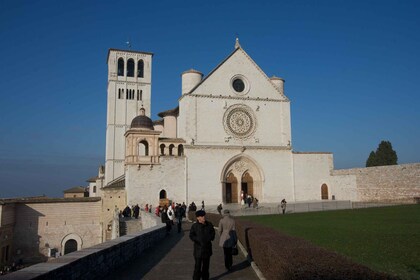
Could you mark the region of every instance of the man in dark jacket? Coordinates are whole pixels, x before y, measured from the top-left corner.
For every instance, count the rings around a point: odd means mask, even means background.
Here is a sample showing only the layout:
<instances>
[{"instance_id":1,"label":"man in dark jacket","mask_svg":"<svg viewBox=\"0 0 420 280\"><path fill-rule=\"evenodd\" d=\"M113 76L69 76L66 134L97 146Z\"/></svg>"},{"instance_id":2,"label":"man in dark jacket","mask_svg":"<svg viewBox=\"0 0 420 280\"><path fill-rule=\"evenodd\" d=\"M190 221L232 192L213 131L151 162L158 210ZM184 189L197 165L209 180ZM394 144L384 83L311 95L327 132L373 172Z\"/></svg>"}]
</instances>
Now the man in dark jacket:
<instances>
[{"instance_id":1,"label":"man in dark jacket","mask_svg":"<svg viewBox=\"0 0 420 280\"><path fill-rule=\"evenodd\" d=\"M201 280L199 279L208 280L209 278L209 268L210 258L212 254L212 245L211 241L213 241L215 237L215 231L213 225L205 219L205 210L198 210L196 214L197 221L192 225L189 236L194 243L194 251L195 265L194 269L193 280Z\"/></svg>"}]
</instances>

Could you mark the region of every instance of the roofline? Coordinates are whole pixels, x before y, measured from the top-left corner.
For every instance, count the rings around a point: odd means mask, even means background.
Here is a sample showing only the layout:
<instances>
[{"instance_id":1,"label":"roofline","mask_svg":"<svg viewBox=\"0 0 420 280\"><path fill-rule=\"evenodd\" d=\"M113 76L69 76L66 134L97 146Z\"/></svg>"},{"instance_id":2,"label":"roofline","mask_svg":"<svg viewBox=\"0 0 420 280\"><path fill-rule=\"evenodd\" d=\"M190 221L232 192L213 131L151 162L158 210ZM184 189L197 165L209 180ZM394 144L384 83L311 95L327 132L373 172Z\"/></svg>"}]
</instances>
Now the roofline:
<instances>
[{"instance_id":1,"label":"roofline","mask_svg":"<svg viewBox=\"0 0 420 280\"><path fill-rule=\"evenodd\" d=\"M243 49L240 47L238 47L223 60L207 75L194 87L187 93L185 94L189 94L196 90L196 88L197 88L208 78L219 68L231 57L240 49Z\"/></svg>"},{"instance_id":2,"label":"roofline","mask_svg":"<svg viewBox=\"0 0 420 280\"><path fill-rule=\"evenodd\" d=\"M19 203L17 204L36 203L57 203L61 202L65 203L72 202L96 202L101 200L101 197L90 197L68 198L56 198L42 197L36 198L30 197L28 198L22 198L4 199L0 199L0 205L10 204Z\"/></svg>"},{"instance_id":3,"label":"roofline","mask_svg":"<svg viewBox=\"0 0 420 280\"><path fill-rule=\"evenodd\" d=\"M107 62L108 64L109 56L111 51L117 51L133 53L139 54L137 53L151 55L153 58L154 53L142 51L137 51L127 50L111 48L108 51L107 58Z\"/></svg>"},{"instance_id":4,"label":"roofline","mask_svg":"<svg viewBox=\"0 0 420 280\"><path fill-rule=\"evenodd\" d=\"M167 110L159 113L157 115L162 118L166 116L178 116L179 114L179 106L175 107L177 108Z\"/></svg>"}]
</instances>

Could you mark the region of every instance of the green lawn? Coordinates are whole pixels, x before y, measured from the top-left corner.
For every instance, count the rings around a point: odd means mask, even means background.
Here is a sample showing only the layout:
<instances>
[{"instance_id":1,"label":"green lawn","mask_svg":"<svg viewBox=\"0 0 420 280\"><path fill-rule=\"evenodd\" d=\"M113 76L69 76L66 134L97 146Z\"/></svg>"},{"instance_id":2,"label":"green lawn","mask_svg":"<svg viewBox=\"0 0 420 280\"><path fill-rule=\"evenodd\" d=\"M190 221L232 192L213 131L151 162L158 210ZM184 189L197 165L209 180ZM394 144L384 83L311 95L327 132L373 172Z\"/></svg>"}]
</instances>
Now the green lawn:
<instances>
[{"instance_id":1,"label":"green lawn","mask_svg":"<svg viewBox=\"0 0 420 280\"><path fill-rule=\"evenodd\" d=\"M319 246L335 251L375 270L389 273L405 279L420 279L420 205L405 205L375 208L303 213L284 215L250 216L240 218L257 222L291 235L301 237Z\"/></svg>"}]
</instances>

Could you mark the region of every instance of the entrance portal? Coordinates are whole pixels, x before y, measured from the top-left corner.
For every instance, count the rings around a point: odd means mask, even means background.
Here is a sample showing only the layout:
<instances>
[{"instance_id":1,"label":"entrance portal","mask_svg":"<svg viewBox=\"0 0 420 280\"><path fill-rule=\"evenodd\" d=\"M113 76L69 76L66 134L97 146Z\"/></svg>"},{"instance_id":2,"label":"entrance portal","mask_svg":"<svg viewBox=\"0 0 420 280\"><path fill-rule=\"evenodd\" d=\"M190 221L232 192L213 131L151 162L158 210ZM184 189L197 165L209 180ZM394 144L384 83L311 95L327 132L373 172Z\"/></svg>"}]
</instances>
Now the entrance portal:
<instances>
[{"instance_id":1,"label":"entrance portal","mask_svg":"<svg viewBox=\"0 0 420 280\"><path fill-rule=\"evenodd\" d=\"M77 241L73 239L68 240L65 244L64 250L64 254L67 254L72 252L77 251Z\"/></svg>"},{"instance_id":2,"label":"entrance portal","mask_svg":"<svg viewBox=\"0 0 420 280\"><path fill-rule=\"evenodd\" d=\"M224 203L241 203L241 193L255 197L260 201L263 199L262 194L262 189L263 175L260 169L254 160L242 154L234 157L226 163L221 173L222 193Z\"/></svg>"}]
</instances>

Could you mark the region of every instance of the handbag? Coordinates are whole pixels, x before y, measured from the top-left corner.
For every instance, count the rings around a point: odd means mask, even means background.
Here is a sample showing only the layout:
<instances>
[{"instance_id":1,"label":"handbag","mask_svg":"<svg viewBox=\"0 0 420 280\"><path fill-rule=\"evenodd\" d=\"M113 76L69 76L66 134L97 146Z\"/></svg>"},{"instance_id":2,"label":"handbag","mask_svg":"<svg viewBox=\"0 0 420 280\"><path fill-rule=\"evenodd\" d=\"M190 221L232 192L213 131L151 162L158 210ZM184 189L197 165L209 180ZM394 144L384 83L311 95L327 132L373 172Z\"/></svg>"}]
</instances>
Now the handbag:
<instances>
[{"instance_id":1,"label":"handbag","mask_svg":"<svg viewBox=\"0 0 420 280\"><path fill-rule=\"evenodd\" d=\"M235 245L233 248L232 246L232 255L236 255L234 256L238 255L238 249Z\"/></svg>"}]
</instances>

